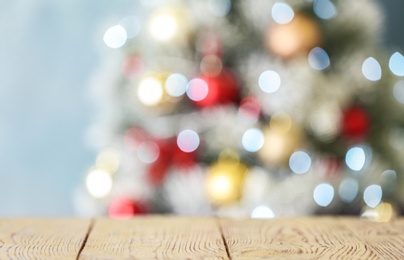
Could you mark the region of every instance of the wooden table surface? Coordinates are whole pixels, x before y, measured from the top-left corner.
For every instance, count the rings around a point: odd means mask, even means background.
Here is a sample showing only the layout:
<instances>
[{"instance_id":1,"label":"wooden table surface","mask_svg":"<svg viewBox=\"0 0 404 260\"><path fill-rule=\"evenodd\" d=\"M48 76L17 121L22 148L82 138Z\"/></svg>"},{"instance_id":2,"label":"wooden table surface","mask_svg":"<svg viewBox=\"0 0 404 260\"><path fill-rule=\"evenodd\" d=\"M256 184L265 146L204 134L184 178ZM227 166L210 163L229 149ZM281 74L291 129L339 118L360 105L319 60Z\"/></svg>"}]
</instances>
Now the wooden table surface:
<instances>
[{"instance_id":1,"label":"wooden table surface","mask_svg":"<svg viewBox=\"0 0 404 260\"><path fill-rule=\"evenodd\" d=\"M248 219L232 219L162 216L144 216L128 220L94 219L55 218L45 219L0 219L0 259L269 259L404 259L404 219L397 219L387 223L380 223L363 220L357 218L335 217L284 218L266 220Z\"/></svg>"}]
</instances>

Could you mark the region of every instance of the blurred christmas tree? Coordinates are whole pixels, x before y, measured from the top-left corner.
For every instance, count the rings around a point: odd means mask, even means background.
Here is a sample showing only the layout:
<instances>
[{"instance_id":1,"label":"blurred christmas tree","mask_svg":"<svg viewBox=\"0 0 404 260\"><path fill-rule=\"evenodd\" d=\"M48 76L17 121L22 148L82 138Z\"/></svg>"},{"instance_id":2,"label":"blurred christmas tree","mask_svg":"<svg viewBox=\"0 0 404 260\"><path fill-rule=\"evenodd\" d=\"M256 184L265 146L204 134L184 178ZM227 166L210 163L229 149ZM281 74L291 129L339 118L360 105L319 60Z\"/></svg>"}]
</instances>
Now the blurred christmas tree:
<instances>
[{"instance_id":1,"label":"blurred christmas tree","mask_svg":"<svg viewBox=\"0 0 404 260\"><path fill-rule=\"evenodd\" d=\"M304 215L320 213L337 214L362 214L382 219L391 218L404 204L403 184L404 156L404 81L398 78L404 75L404 57L396 52L389 60L380 50L381 10L372 0L347 1L318 0L314 1L229 0L173 1L141 1L134 11L135 15L126 17L105 32L104 41L114 51L96 79L94 95L100 101L101 117L90 136L100 149L96 162L86 175L85 188L77 200L81 213L107 214L113 217L127 217L141 213L210 214L261 217Z\"/></svg>"}]
</instances>

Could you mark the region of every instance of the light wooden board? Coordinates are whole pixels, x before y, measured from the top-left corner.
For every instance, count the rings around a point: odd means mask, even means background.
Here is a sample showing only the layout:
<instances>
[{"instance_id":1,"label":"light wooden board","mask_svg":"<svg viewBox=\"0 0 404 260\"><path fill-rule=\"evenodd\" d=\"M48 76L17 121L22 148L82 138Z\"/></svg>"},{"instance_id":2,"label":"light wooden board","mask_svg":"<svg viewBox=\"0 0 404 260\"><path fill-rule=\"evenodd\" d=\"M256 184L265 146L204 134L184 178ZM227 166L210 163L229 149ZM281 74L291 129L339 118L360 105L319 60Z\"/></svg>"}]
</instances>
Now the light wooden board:
<instances>
[{"instance_id":1,"label":"light wooden board","mask_svg":"<svg viewBox=\"0 0 404 260\"><path fill-rule=\"evenodd\" d=\"M99 219L95 222L84 249L80 255L80 259L228 259L223 240L215 218L194 218L163 216L149 216L147 217L138 217L128 220L121 220Z\"/></svg>"},{"instance_id":2,"label":"light wooden board","mask_svg":"<svg viewBox=\"0 0 404 260\"><path fill-rule=\"evenodd\" d=\"M367 249L373 253L377 259L404 259L404 219L399 219L386 223L377 223L366 221L358 221L355 219L340 219L352 232L357 237L366 245Z\"/></svg>"},{"instance_id":3,"label":"light wooden board","mask_svg":"<svg viewBox=\"0 0 404 260\"><path fill-rule=\"evenodd\" d=\"M75 259L79 252L85 240L90 224L90 220L78 219L0 219L0 259Z\"/></svg>"},{"instance_id":4,"label":"light wooden board","mask_svg":"<svg viewBox=\"0 0 404 260\"><path fill-rule=\"evenodd\" d=\"M279 219L267 220L238 220L224 219L220 221L224 237L229 250L229 254L232 259L273 259L386 259L404 259L404 221L400 220L388 223L379 223L351 218L326 217L318 218Z\"/></svg>"},{"instance_id":5,"label":"light wooden board","mask_svg":"<svg viewBox=\"0 0 404 260\"><path fill-rule=\"evenodd\" d=\"M0 259L230 259L369 259L404 259L404 219L402 218L386 223L371 222L357 218L335 217L318 217L263 220L243 219L192 218L169 216L145 216L122 221L103 218L92 221L83 219L0 219Z\"/></svg>"}]
</instances>

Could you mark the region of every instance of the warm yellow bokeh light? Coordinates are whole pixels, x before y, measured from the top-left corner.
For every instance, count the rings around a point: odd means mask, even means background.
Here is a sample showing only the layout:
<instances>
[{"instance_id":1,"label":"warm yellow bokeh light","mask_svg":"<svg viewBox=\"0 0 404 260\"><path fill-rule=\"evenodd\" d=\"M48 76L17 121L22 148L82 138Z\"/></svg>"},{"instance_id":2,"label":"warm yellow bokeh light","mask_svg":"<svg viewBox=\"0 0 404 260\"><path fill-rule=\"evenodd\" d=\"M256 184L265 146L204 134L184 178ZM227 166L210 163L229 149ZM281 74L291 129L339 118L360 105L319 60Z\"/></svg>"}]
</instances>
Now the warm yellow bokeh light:
<instances>
[{"instance_id":1,"label":"warm yellow bokeh light","mask_svg":"<svg viewBox=\"0 0 404 260\"><path fill-rule=\"evenodd\" d=\"M106 171L101 169L92 169L88 174L86 180L86 187L91 196L95 198L101 198L105 197L110 193L112 186L112 178L110 174Z\"/></svg>"},{"instance_id":2,"label":"warm yellow bokeh light","mask_svg":"<svg viewBox=\"0 0 404 260\"><path fill-rule=\"evenodd\" d=\"M395 214L393 206L389 203L380 203L376 208L376 210L378 217L377 221L382 222L387 222L391 220L394 216Z\"/></svg>"},{"instance_id":3,"label":"warm yellow bokeh light","mask_svg":"<svg viewBox=\"0 0 404 260\"><path fill-rule=\"evenodd\" d=\"M158 104L162 101L164 95L164 91L162 82L159 80L155 78L151 77L147 77L141 81L138 87L138 91L137 92L139 100L145 105L148 106L154 106Z\"/></svg>"},{"instance_id":4,"label":"warm yellow bokeh light","mask_svg":"<svg viewBox=\"0 0 404 260\"><path fill-rule=\"evenodd\" d=\"M392 220L397 214L396 210L393 206L393 205L389 203L384 202L379 204L374 208L373 208L366 206L361 215L362 217L373 221L380 222L388 222Z\"/></svg>"},{"instance_id":5,"label":"warm yellow bokeh light","mask_svg":"<svg viewBox=\"0 0 404 260\"><path fill-rule=\"evenodd\" d=\"M210 189L210 193L215 194L216 199L221 200L223 200L230 196L231 196L232 189L231 185L232 187L231 181L229 177L225 175L219 175L213 178L212 179L209 187Z\"/></svg>"},{"instance_id":6,"label":"warm yellow bokeh light","mask_svg":"<svg viewBox=\"0 0 404 260\"><path fill-rule=\"evenodd\" d=\"M150 23L150 30L151 34L156 40L163 41L167 41L173 38L177 32L178 30L178 23L174 16L172 14L166 13L162 13L164 14L159 14L152 18L151 22Z\"/></svg>"},{"instance_id":7,"label":"warm yellow bokeh light","mask_svg":"<svg viewBox=\"0 0 404 260\"><path fill-rule=\"evenodd\" d=\"M97 157L96 162L96 167L102 169L103 169L111 173L112 173L116 172L119 167L120 163L119 157L117 152L115 150L111 149L105 149L100 152Z\"/></svg>"}]
</instances>

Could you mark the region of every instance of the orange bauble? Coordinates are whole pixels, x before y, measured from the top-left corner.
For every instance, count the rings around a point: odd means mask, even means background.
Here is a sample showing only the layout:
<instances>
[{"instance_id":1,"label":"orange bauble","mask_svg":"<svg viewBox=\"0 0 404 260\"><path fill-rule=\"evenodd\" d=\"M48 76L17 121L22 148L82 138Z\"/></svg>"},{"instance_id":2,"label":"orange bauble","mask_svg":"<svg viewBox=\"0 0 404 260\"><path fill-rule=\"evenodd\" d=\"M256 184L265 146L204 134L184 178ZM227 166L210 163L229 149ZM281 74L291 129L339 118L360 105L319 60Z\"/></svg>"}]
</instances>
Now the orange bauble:
<instances>
[{"instance_id":1,"label":"orange bauble","mask_svg":"<svg viewBox=\"0 0 404 260\"><path fill-rule=\"evenodd\" d=\"M319 25L311 18L303 14L295 13L295 15L291 22L284 24L277 24L269 27L265 36L265 45L269 52L283 59L289 59L306 54L313 48L320 45L322 40L322 34Z\"/></svg>"}]
</instances>

